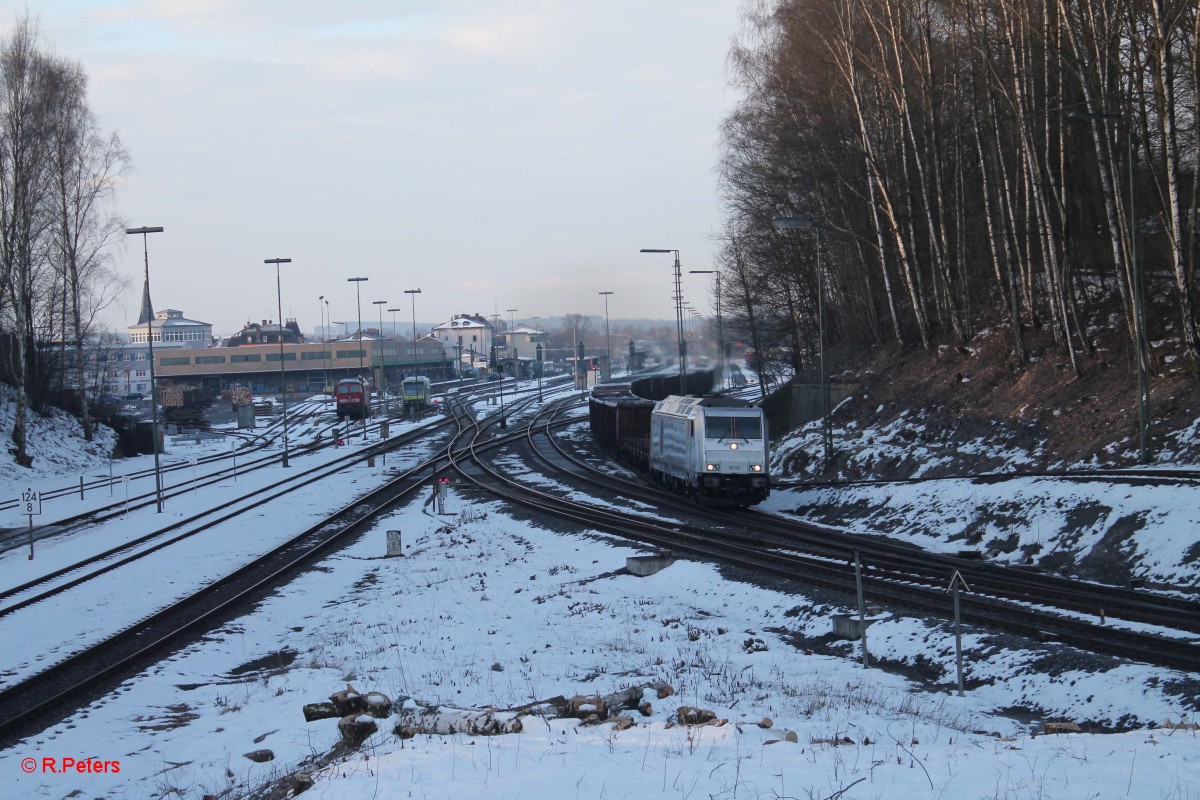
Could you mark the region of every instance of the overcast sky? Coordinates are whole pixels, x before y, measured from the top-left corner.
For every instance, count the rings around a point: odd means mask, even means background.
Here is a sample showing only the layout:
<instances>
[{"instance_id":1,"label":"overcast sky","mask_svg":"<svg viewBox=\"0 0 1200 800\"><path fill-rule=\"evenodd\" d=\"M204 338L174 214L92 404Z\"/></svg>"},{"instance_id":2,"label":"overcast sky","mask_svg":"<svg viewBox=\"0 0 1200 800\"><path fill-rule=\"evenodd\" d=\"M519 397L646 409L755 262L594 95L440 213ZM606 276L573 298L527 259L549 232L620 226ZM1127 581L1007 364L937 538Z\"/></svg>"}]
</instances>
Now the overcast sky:
<instances>
[{"instance_id":1,"label":"overcast sky","mask_svg":"<svg viewBox=\"0 0 1200 800\"><path fill-rule=\"evenodd\" d=\"M549 317L569 313L603 314L602 290L611 290L611 316L673 319L671 255L639 255L640 247L680 248L684 270L710 268L721 217L716 195L719 125L737 97L727 85L726 57L739 25L739 0L177 0L52 1L33 8L44 40L62 55L81 61L90 77L90 101L104 128L118 132L135 162L117 207L130 226L163 226L166 232L149 237L154 307L179 309L230 334L248 320L276 319L275 271L263 259L284 257L282 307L308 332L315 327L323 294L335 320L355 320L354 286L345 278L362 275L363 324L378 320L378 299L411 324L410 288L420 288L416 316L422 322L446 319L455 312ZM130 237L115 263L132 284L108 322L119 329L136 320L142 268L141 237ZM707 276L685 275L685 298L699 309L709 309Z\"/></svg>"}]
</instances>

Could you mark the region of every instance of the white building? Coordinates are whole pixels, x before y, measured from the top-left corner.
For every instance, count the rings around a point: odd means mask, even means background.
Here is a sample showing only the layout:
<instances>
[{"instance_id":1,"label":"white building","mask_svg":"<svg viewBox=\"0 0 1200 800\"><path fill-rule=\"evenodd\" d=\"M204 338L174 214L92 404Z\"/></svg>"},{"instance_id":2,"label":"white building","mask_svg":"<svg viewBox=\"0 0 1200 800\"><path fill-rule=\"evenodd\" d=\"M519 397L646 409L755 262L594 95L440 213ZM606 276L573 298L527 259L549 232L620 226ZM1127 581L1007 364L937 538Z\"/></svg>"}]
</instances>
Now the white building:
<instances>
[{"instance_id":1,"label":"white building","mask_svg":"<svg viewBox=\"0 0 1200 800\"><path fill-rule=\"evenodd\" d=\"M492 345L493 327L482 315L457 314L451 321L436 325L430 332L430 337L442 343L444 349L450 357L459 359L462 364L469 366L486 366Z\"/></svg>"},{"instance_id":2,"label":"white building","mask_svg":"<svg viewBox=\"0 0 1200 800\"><path fill-rule=\"evenodd\" d=\"M546 337L546 332L522 323L517 325L505 334L505 341L508 348L507 358L515 358L532 359L536 357L536 348L539 343L545 347Z\"/></svg>"},{"instance_id":3,"label":"white building","mask_svg":"<svg viewBox=\"0 0 1200 800\"><path fill-rule=\"evenodd\" d=\"M183 311L168 309L154 313L147 286L144 290L141 312L138 322L126 328L132 342L136 344L146 344L148 336L147 321L155 344L162 343L178 344L186 348L204 348L213 346L212 324L188 319L183 316Z\"/></svg>"}]
</instances>

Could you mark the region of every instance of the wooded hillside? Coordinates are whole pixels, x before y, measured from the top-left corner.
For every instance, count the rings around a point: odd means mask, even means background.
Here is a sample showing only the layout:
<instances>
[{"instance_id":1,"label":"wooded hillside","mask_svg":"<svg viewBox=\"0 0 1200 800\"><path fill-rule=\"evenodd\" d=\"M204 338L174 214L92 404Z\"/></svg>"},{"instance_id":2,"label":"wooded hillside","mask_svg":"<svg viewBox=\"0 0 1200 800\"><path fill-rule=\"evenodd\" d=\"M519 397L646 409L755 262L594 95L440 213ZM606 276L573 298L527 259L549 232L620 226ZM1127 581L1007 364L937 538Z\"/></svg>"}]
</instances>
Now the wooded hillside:
<instances>
[{"instance_id":1,"label":"wooded hillside","mask_svg":"<svg viewBox=\"0 0 1200 800\"><path fill-rule=\"evenodd\" d=\"M723 304L758 351L811 375L819 349L818 309L824 305L826 343L843 353L887 342L928 349L940 342L965 343L982 323L1006 327L1013 370L1028 364L1027 330L1047 329L1068 364L1063 382L1095 367L1096 326L1124 331L1129 370L1138 341L1135 309L1145 308L1142 355L1152 392L1166 352L1185 354L1193 382L1200 373L1200 335L1196 315L1197 228L1200 6L1189 0L760 0L750 3L730 63L743 99L725 123L721 170L729 221L722 235ZM808 229L776 230L777 216L812 220ZM1139 267L1146 301L1139 301Z\"/></svg>"}]
</instances>

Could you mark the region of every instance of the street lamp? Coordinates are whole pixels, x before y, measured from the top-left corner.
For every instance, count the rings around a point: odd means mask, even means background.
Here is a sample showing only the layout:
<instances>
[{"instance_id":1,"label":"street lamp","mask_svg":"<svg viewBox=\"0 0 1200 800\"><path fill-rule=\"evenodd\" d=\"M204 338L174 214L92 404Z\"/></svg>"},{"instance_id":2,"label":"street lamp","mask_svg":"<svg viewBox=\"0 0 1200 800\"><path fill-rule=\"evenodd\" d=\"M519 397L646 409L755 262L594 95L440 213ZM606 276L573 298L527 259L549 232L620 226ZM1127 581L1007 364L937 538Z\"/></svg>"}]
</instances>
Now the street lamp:
<instances>
[{"instance_id":1,"label":"street lamp","mask_svg":"<svg viewBox=\"0 0 1200 800\"><path fill-rule=\"evenodd\" d=\"M354 282L356 286L357 324L357 340L359 345L360 369L360 374L365 371L364 356L362 345L361 299L360 287L362 282L370 280L365 277L353 277L346 280L349 282Z\"/></svg>"},{"instance_id":2,"label":"street lamp","mask_svg":"<svg viewBox=\"0 0 1200 800\"><path fill-rule=\"evenodd\" d=\"M404 290L404 293L409 295L411 299L412 311L412 327L413 347L412 352L414 364L414 374L416 370L417 352L417 332L415 316L415 303L416 295L423 292L419 287L418 289Z\"/></svg>"},{"instance_id":3,"label":"street lamp","mask_svg":"<svg viewBox=\"0 0 1200 800\"><path fill-rule=\"evenodd\" d=\"M354 282L356 286L357 324L357 337L360 362L360 378L365 370L364 359L364 352L362 340L361 299L361 282L368 281L367 277L353 277L346 280L350 282ZM370 407L369 387L364 386L364 392L367 396L363 399L366 405L363 411L362 416L363 440L366 441L367 413Z\"/></svg>"},{"instance_id":4,"label":"street lamp","mask_svg":"<svg viewBox=\"0 0 1200 800\"><path fill-rule=\"evenodd\" d=\"M674 275L675 293L673 298L676 309L677 335L677 343L679 358L680 384L680 395L687 395L686 372L686 345L683 335L683 324L680 257L679 250L642 248L639 252L646 253L674 253Z\"/></svg>"},{"instance_id":5,"label":"street lamp","mask_svg":"<svg viewBox=\"0 0 1200 800\"><path fill-rule=\"evenodd\" d=\"M159 431L155 377L152 322L154 317L150 294L147 234L164 232L164 227L140 227L126 229L126 233L130 235L143 234L144 254L144 302L143 313L146 317L152 420L153 432L152 432L154 461L156 504L156 511L161 514L163 507L162 484L159 449Z\"/></svg>"},{"instance_id":6,"label":"street lamp","mask_svg":"<svg viewBox=\"0 0 1200 800\"><path fill-rule=\"evenodd\" d=\"M386 390L387 386L385 349L383 345L383 326L382 321L383 307L389 302L385 300L380 300L372 302L379 307L379 334L380 338L379 343L380 369L380 394L384 401L384 408L387 409Z\"/></svg>"},{"instance_id":7,"label":"street lamp","mask_svg":"<svg viewBox=\"0 0 1200 800\"><path fill-rule=\"evenodd\" d=\"M329 363L330 351L328 347L329 339L329 335L328 326L332 324L328 300L324 300L323 337L322 336L323 350L323 360L325 368L324 384L323 391L328 392L330 385L330 372ZM321 300L325 297L321 295Z\"/></svg>"},{"instance_id":8,"label":"street lamp","mask_svg":"<svg viewBox=\"0 0 1200 800\"><path fill-rule=\"evenodd\" d=\"M832 464L833 446L832 430L829 409L829 390L826 365L826 338L824 312L822 256L823 246L823 227L821 219L811 218L777 217L771 222L774 228L781 231L793 229L802 230L812 229L816 231L817 259L816 263L817 279L818 329L820 372L820 392L824 454L826 470Z\"/></svg>"},{"instance_id":9,"label":"street lamp","mask_svg":"<svg viewBox=\"0 0 1200 800\"><path fill-rule=\"evenodd\" d=\"M265 264L275 264L277 273L277 296L278 312L280 369L281 381L281 391L283 414L283 441L284 447L282 457L281 466L285 468L289 467L288 452L288 424L287 417L285 365L284 358L284 328L281 303L281 290L280 263L291 263L291 258L275 258L263 260Z\"/></svg>"},{"instance_id":10,"label":"street lamp","mask_svg":"<svg viewBox=\"0 0 1200 800\"><path fill-rule=\"evenodd\" d=\"M604 297L605 307L606 348L606 359L607 371L606 380L611 379L611 346L609 318L608 298L614 293L611 291L601 291L597 294Z\"/></svg>"},{"instance_id":11,"label":"street lamp","mask_svg":"<svg viewBox=\"0 0 1200 800\"><path fill-rule=\"evenodd\" d=\"M1137 248L1135 199L1136 195L1136 165L1132 124L1125 114L1073 111L1067 115L1070 120L1111 121L1123 123L1126 130L1129 184L1130 267L1132 286L1136 356L1139 428L1139 463L1148 464L1150 459L1149 427L1150 423L1149 386L1147 371L1148 349L1146 342L1144 307L1144 288Z\"/></svg>"},{"instance_id":12,"label":"street lamp","mask_svg":"<svg viewBox=\"0 0 1200 800\"><path fill-rule=\"evenodd\" d=\"M689 270L690 274L713 274L715 278L716 312L718 347L718 362L719 394L725 390L725 378L726 370L723 339L723 334L721 310L721 285L722 275L719 270Z\"/></svg>"}]
</instances>

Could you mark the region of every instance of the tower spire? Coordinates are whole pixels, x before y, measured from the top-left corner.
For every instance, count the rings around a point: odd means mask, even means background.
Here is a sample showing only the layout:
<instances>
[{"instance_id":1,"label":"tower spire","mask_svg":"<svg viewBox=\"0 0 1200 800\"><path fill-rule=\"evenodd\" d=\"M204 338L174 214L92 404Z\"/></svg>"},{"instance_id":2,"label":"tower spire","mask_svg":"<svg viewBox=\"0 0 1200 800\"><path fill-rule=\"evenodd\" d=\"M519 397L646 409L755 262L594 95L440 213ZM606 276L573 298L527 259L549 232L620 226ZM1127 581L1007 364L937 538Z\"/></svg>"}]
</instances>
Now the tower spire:
<instances>
[{"instance_id":1,"label":"tower spire","mask_svg":"<svg viewBox=\"0 0 1200 800\"><path fill-rule=\"evenodd\" d=\"M142 300L140 316L137 325L145 325L154 318L154 312L150 296L148 279L144 283L143 297Z\"/></svg>"}]
</instances>

